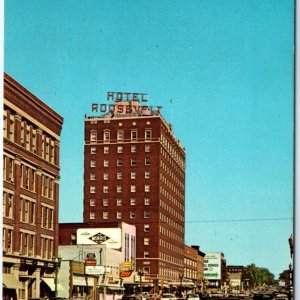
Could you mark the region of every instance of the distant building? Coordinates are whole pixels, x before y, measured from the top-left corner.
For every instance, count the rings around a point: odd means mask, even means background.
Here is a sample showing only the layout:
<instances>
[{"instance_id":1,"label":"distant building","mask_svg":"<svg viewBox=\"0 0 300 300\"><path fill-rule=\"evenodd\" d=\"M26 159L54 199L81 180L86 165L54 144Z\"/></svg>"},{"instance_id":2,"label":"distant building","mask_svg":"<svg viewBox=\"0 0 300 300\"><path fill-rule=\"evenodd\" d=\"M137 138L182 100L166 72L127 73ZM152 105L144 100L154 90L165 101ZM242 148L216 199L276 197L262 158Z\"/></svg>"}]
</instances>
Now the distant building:
<instances>
[{"instance_id":1,"label":"distant building","mask_svg":"<svg viewBox=\"0 0 300 300\"><path fill-rule=\"evenodd\" d=\"M58 234L59 176L60 172L59 159L59 147L63 118L7 74L4 75L3 139L3 283L3 299L9 299L13 298L24 299L53 295L53 292L43 279L52 276L55 268L52 259L57 256Z\"/></svg>"},{"instance_id":2,"label":"distant building","mask_svg":"<svg viewBox=\"0 0 300 300\"><path fill-rule=\"evenodd\" d=\"M125 222L136 226L137 239L136 244L136 269L143 271L145 276L151 281L156 280L162 285L166 282L179 279L179 274L183 274L184 256L184 220L185 198L185 151L174 134L171 125L166 122L158 110L140 104L140 101L123 101L119 99L111 106L113 111L97 116L85 116L84 169L84 223L94 223Z\"/></svg>"},{"instance_id":3,"label":"distant building","mask_svg":"<svg viewBox=\"0 0 300 300\"><path fill-rule=\"evenodd\" d=\"M206 253L204 259L204 278L206 282L206 288L217 289L221 290L225 289L226 283L226 261L223 253L219 252L213 252L209 253Z\"/></svg>"},{"instance_id":4,"label":"distant building","mask_svg":"<svg viewBox=\"0 0 300 300\"><path fill-rule=\"evenodd\" d=\"M227 278L229 286L229 291L232 293L237 293L243 291L245 287L243 286L244 282L244 267L242 266L234 266L230 265L232 266L227 266Z\"/></svg>"},{"instance_id":5,"label":"distant building","mask_svg":"<svg viewBox=\"0 0 300 300\"><path fill-rule=\"evenodd\" d=\"M196 283L198 290L202 292L203 291L204 283L204 261L205 253L201 251L199 246L197 245L192 245L191 247L196 250L197 250L197 273L196 277L197 279Z\"/></svg>"}]
</instances>

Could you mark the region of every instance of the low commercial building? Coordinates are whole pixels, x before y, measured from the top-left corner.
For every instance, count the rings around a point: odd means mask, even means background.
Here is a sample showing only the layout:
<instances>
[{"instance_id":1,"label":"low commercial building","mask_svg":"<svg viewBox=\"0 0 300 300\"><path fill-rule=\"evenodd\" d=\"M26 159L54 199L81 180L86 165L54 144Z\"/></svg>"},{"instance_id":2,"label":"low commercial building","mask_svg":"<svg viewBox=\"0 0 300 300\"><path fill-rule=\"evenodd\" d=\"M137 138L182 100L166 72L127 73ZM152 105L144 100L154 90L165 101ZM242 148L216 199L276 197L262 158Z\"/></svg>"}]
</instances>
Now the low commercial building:
<instances>
[{"instance_id":1,"label":"low commercial building","mask_svg":"<svg viewBox=\"0 0 300 300\"><path fill-rule=\"evenodd\" d=\"M96 224L68 223L59 225L60 238L59 255L61 259L61 268L58 273L57 287L59 296L70 298L73 297L88 297L95 300L107 300L114 299L115 296L123 293L127 284L129 287L137 287L138 283L136 279L137 272L135 272L136 238L136 231L135 226L124 223L114 223Z\"/></svg>"}]
</instances>

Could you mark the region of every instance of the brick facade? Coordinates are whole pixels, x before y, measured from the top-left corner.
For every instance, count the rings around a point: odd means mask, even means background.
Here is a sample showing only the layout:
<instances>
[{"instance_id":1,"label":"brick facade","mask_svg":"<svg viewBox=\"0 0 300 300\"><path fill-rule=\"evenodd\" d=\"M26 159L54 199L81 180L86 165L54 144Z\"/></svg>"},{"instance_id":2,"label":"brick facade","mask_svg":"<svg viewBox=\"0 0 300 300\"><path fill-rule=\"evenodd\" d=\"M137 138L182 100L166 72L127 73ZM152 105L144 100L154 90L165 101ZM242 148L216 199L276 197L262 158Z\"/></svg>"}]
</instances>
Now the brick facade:
<instances>
[{"instance_id":1,"label":"brick facade","mask_svg":"<svg viewBox=\"0 0 300 300\"><path fill-rule=\"evenodd\" d=\"M53 270L52 257L57 255L58 243L58 212L59 190L59 143L62 126L63 118L8 75L4 74L3 138L3 254L3 271L8 279L11 275L22 284L22 288L17 289L18 299L23 299L40 296L40 285L43 274L51 274ZM10 297L12 293L15 293L14 289L3 288L3 299ZM36 281L33 286L32 281Z\"/></svg>"},{"instance_id":2,"label":"brick facade","mask_svg":"<svg viewBox=\"0 0 300 300\"><path fill-rule=\"evenodd\" d=\"M164 120L159 111L150 111L152 113L108 114L97 117L85 117L84 173L84 222L106 222L121 221L136 225L137 233L137 247L136 268L144 270L146 275L152 279L162 279L166 281L177 279L179 274L183 272L184 244L184 214L185 192L185 152L173 133L170 125Z\"/></svg>"}]
</instances>

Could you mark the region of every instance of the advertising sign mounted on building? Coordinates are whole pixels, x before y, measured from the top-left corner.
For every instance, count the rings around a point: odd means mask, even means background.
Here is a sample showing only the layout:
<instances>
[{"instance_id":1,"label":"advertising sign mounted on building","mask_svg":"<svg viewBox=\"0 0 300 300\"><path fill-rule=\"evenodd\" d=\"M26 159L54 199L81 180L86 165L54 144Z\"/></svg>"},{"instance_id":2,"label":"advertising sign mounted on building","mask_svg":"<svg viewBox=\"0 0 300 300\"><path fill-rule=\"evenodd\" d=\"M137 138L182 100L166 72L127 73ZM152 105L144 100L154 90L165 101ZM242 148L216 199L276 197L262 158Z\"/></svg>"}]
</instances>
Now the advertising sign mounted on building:
<instances>
[{"instance_id":1,"label":"advertising sign mounted on building","mask_svg":"<svg viewBox=\"0 0 300 300\"><path fill-rule=\"evenodd\" d=\"M204 258L204 278L210 280L220 280L221 278L221 253L207 253Z\"/></svg>"},{"instance_id":2,"label":"advertising sign mounted on building","mask_svg":"<svg viewBox=\"0 0 300 300\"><path fill-rule=\"evenodd\" d=\"M77 244L84 245L90 245L95 244L102 245L106 245L107 248L118 249L122 248L121 247L121 228L80 228L82 229L77 229Z\"/></svg>"}]
</instances>

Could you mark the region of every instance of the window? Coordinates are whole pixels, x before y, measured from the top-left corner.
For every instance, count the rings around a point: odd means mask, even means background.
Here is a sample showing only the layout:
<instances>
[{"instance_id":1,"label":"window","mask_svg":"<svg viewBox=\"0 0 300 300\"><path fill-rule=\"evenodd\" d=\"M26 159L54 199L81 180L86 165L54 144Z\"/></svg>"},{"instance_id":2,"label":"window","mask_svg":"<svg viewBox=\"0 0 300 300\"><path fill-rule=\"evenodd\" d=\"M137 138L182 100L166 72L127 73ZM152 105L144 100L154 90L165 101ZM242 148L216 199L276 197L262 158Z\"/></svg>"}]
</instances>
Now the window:
<instances>
[{"instance_id":1,"label":"window","mask_svg":"<svg viewBox=\"0 0 300 300\"><path fill-rule=\"evenodd\" d=\"M131 185L130 190L132 192L136 192L136 186L135 185Z\"/></svg>"},{"instance_id":2,"label":"window","mask_svg":"<svg viewBox=\"0 0 300 300\"><path fill-rule=\"evenodd\" d=\"M7 112L5 110L4 114L5 114L3 117L3 137L7 138L7 114L6 116Z\"/></svg>"},{"instance_id":3,"label":"window","mask_svg":"<svg viewBox=\"0 0 300 300\"><path fill-rule=\"evenodd\" d=\"M116 214L117 219L121 219L122 217L122 212L118 211Z\"/></svg>"},{"instance_id":4,"label":"window","mask_svg":"<svg viewBox=\"0 0 300 300\"><path fill-rule=\"evenodd\" d=\"M146 130L145 133L145 140L151 140L152 132L151 130Z\"/></svg>"},{"instance_id":5,"label":"window","mask_svg":"<svg viewBox=\"0 0 300 300\"><path fill-rule=\"evenodd\" d=\"M137 140L138 134L136 130L132 131L131 132L131 140Z\"/></svg>"},{"instance_id":6,"label":"window","mask_svg":"<svg viewBox=\"0 0 300 300\"><path fill-rule=\"evenodd\" d=\"M144 201L144 205L150 205L150 198L145 198Z\"/></svg>"},{"instance_id":7,"label":"window","mask_svg":"<svg viewBox=\"0 0 300 300\"><path fill-rule=\"evenodd\" d=\"M144 258L149 258L149 251L144 251Z\"/></svg>"},{"instance_id":8,"label":"window","mask_svg":"<svg viewBox=\"0 0 300 300\"><path fill-rule=\"evenodd\" d=\"M95 160L91 160L90 163L90 167L96 167L96 161Z\"/></svg>"},{"instance_id":9,"label":"window","mask_svg":"<svg viewBox=\"0 0 300 300\"><path fill-rule=\"evenodd\" d=\"M131 160L131 166L136 166L136 160L137 159L133 158Z\"/></svg>"},{"instance_id":10,"label":"window","mask_svg":"<svg viewBox=\"0 0 300 300\"><path fill-rule=\"evenodd\" d=\"M90 199L90 206L95 206L95 199Z\"/></svg>"},{"instance_id":11,"label":"window","mask_svg":"<svg viewBox=\"0 0 300 300\"><path fill-rule=\"evenodd\" d=\"M109 154L109 147L107 146L106 145L103 149L103 153L105 154Z\"/></svg>"},{"instance_id":12,"label":"window","mask_svg":"<svg viewBox=\"0 0 300 300\"><path fill-rule=\"evenodd\" d=\"M149 245L150 243L150 239L148 238L144 238L144 245Z\"/></svg>"},{"instance_id":13,"label":"window","mask_svg":"<svg viewBox=\"0 0 300 300\"><path fill-rule=\"evenodd\" d=\"M131 172L131 179L136 179L136 172Z\"/></svg>"},{"instance_id":14,"label":"window","mask_svg":"<svg viewBox=\"0 0 300 300\"><path fill-rule=\"evenodd\" d=\"M123 159L117 159L117 166L122 166L123 165L122 160Z\"/></svg>"},{"instance_id":15,"label":"window","mask_svg":"<svg viewBox=\"0 0 300 300\"><path fill-rule=\"evenodd\" d=\"M149 158L145 158L145 165L150 165L150 158L148 157Z\"/></svg>"},{"instance_id":16,"label":"window","mask_svg":"<svg viewBox=\"0 0 300 300\"><path fill-rule=\"evenodd\" d=\"M12 115L10 116L10 120L9 125L10 123L9 130L9 136L8 138L12 141L14 141L14 124L15 126L14 121L14 116Z\"/></svg>"},{"instance_id":17,"label":"window","mask_svg":"<svg viewBox=\"0 0 300 300\"><path fill-rule=\"evenodd\" d=\"M91 147L90 150L90 154L96 154L96 147Z\"/></svg>"},{"instance_id":18,"label":"window","mask_svg":"<svg viewBox=\"0 0 300 300\"><path fill-rule=\"evenodd\" d=\"M90 212L90 219L95 219L95 212Z\"/></svg>"},{"instance_id":19,"label":"window","mask_svg":"<svg viewBox=\"0 0 300 300\"><path fill-rule=\"evenodd\" d=\"M145 171L145 179L149 179L150 177L150 171Z\"/></svg>"},{"instance_id":20,"label":"window","mask_svg":"<svg viewBox=\"0 0 300 300\"><path fill-rule=\"evenodd\" d=\"M104 211L103 214L103 219L108 219L108 212Z\"/></svg>"},{"instance_id":21,"label":"window","mask_svg":"<svg viewBox=\"0 0 300 300\"><path fill-rule=\"evenodd\" d=\"M144 232L149 232L150 230L150 225L148 224L144 224Z\"/></svg>"},{"instance_id":22,"label":"window","mask_svg":"<svg viewBox=\"0 0 300 300\"><path fill-rule=\"evenodd\" d=\"M103 193L108 193L108 186L103 186Z\"/></svg>"},{"instance_id":23,"label":"window","mask_svg":"<svg viewBox=\"0 0 300 300\"><path fill-rule=\"evenodd\" d=\"M145 187L144 191L146 192L150 192L150 185L145 185Z\"/></svg>"},{"instance_id":24,"label":"window","mask_svg":"<svg viewBox=\"0 0 300 300\"><path fill-rule=\"evenodd\" d=\"M117 193L121 193L122 191L122 186L117 186Z\"/></svg>"},{"instance_id":25,"label":"window","mask_svg":"<svg viewBox=\"0 0 300 300\"><path fill-rule=\"evenodd\" d=\"M108 180L109 176L110 175L106 172L104 172L103 175L103 180Z\"/></svg>"},{"instance_id":26,"label":"window","mask_svg":"<svg viewBox=\"0 0 300 300\"><path fill-rule=\"evenodd\" d=\"M150 212L148 211L144 211L144 218L150 218Z\"/></svg>"},{"instance_id":27,"label":"window","mask_svg":"<svg viewBox=\"0 0 300 300\"><path fill-rule=\"evenodd\" d=\"M137 149L136 145L131 145L131 153L136 153Z\"/></svg>"},{"instance_id":28,"label":"window","mask_svg":"<svg viewBox=\"0 0 300 300\"><path fill-rule=\"evenodd\" d=\"M110 166L109 165L109 161L108 160L104 160L103 162L103 166L106 167Z\"/></svg>"},{"instance_id":29,"label":"window","mask_svg":"<svg viewBox=\"0 0 300 300\"><path fill-rule=\"evenodd\" d=\"M122 130L123 131L119 130L117 133L117 140L119 141L123 141L124 137L124 131Z\"/></svg>"},{"instance_id":30,"label":"window","mask_svg":"<svg viewBox=\"0 0 300 300\"><path fill-rule=\"evenodd\" d=\"M145 152L150 152L150 145L146 144L148 145L145 145Z\"/></svg>"},{"instance_id":31,"label":"window","mask_svg":"<svg viewBox=\"0 0 300 300\"><path fill-rule=\"evenodd\" d=\"M136 204L136 199L135 198L131 198L130 201L130 205L135 206Z\"/></svg>"},{"instance_id":32,"label":"window","mask_svg":"<svg viewBox=\"0 0 300 300\"><path fill-rule=\"evenodd\" d=\"M91 131L93 132L90 132L90 141L92 142L96 142L97 140L97 133L95 131Z\"/></svg>"},{"instance_id":33,"label":"window","mask_svg":"<svg viewBox=\"0 0 300 300\"><path fill-rule=\"evenodd\" d=\"M118 197L117 202L117 206L122 206L122 199L119 199Z\"/></svg>"},{"instance_id":34,"label":"window","mask_svg":"<svg viewBox=\"0 0 300 300\"><path fill-rule=\"evenodd\" d=\"M122 179L122 172L117 172L117 179Z\"/></svg>"},{"instance_id":35,"label":"window","mask_svg":"<svg viewBox=\"0 0 300 300\"><path fill-rule=\"evenodd\" d=\"M108 131L104 131L103 136L104 143L105 142L109 142L110 140L110 132Z\"/></svg>"},{"instance_id":36,"label":"window","mask_svg":"<svg viewBox=\"0 0 300 300\"><path fill-rule=\"evenodd\" d=\"M122 153L123 151L123 146L118 146L117 149L117 153Z\"/></svg>"},{"instance_id":37,"label":"window","mask_svg":"<svg viewBox=\"0 0 300 300\"><path fill-rule=\"evenodd\" d=\"M134 219L136 217L136 213L132 211L130 213L130 219Z\"/></svg>"},{"instance_id":38,"label":"window","mask_svg":"<svg viewBox=\"0 0 300 300\"><path fill-rule=\"evenodd\" d=\"M108 199L103 199L103 206L108 206L108 201L109 203Z\"/></svg>"},{"instance_id":39,"label":"window","mask_svg":"<svg viewBox=\"0 0 300 300\"><path fill-rule=\"evenodd\" d=\"M95 186L90 186L90 193L95 193L96 189L95 191Z\"/></svg>"},{"instance_id":40,"label":"window","mask_svg":"<svg viewBox=\"0 0 300 300\"><path fill-rule=\"evenodd\" d=\"M96 178L95 174L94 173L90 173L90 180L95 180Z\"/></svg>"}]
</instances>

